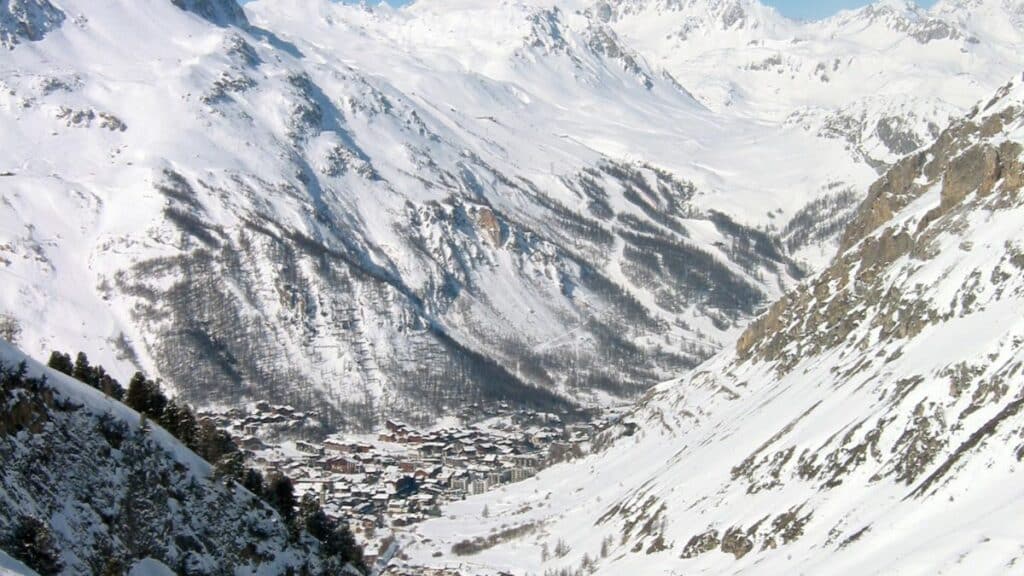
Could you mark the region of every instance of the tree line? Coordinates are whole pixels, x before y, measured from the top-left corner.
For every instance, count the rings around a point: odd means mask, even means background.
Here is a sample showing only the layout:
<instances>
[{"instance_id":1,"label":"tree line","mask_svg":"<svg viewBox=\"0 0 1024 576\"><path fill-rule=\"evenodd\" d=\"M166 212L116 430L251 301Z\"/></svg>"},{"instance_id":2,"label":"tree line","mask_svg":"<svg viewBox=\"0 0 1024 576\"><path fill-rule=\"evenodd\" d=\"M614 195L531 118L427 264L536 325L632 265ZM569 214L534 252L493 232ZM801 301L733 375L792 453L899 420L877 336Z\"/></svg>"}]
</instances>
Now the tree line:
<instances>
[{"instance_id":1,"label":"tree line","mask_svg":"<svg viewBox=\"0 0 1024 576\"><path fill-rule=\"evenodd\" d=\"M366 572L362 548L357 543L346 522L341 522L326 515L317 497L307 493L301 500L297 498L292 480L284 474L274 473L265 478L260 471L245 465L243 453L229 434L217 426L211 419L198 417L192 407L177 398L168 398L162 389L160 381L147 378L143 372L137 371L132 377L126 389L100 365L92 366L84 352L79 352L72 362L70 354L54 351L47 362L49 367L83 382L139 412L145 425L150 421L158 424L188 448L213 465L216 477L236 482L277 510L289 527L292 538L297 540L304 531L317 540L326 563L324 573L337 573L348 563Z\"/></svg>"}]
</instances>

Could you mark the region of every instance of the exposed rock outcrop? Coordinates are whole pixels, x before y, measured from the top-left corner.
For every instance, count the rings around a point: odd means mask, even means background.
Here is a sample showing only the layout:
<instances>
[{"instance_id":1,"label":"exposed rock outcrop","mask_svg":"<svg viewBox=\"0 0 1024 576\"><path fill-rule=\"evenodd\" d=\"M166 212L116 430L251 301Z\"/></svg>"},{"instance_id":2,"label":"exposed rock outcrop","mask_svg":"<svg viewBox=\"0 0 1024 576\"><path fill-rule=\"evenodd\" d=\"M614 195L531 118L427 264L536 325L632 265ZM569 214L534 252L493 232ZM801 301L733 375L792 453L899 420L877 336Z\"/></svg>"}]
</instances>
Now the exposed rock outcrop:
<instances>
[{"instance_id":1,"label":"exposed rock outcrop","mask_svg":"<svg viewBox=\"0 0 1024 576\"><path fill-rule=\"evenodd\" d=\"M245 26L249 24L243 9L236 0L169 0L175 5L182 9L193 13L219 26Z\"/></svg>"},{"instance_id":2,"label":"exposed rock outcrop","mask_svg":"<svg viewBox=\"0 0 1024 576\"><path fill-rule=\"evenodd\" d=\"M21 41L37 41L42 39L47 33L61 25L65 19L65 15L63 11L48 0L6 0L0 4L0 47L11 49Z\"/></svg>"}]
</instances>

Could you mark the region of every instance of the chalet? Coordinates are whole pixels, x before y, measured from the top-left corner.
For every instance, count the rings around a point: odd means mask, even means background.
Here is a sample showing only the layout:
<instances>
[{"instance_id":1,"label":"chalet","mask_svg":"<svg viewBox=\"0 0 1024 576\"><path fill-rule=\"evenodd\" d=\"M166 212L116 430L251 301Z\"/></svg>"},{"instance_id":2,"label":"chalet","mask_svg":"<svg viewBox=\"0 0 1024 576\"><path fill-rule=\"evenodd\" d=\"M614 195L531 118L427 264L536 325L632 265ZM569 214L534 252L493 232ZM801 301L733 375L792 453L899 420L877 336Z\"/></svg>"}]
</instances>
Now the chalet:
<instances>
[{"instance_id":1,"label":"chalet","mask_svg":"<svg viewBox=\"0 0 1024 576\"><path fill-rule=\"evenodd\" d=\"M436 496L442 494L444 490L437 482L431 481L425 481L420 488L420 495L432 495Z\"/></svg>"},{"instance_id":2,"label":"chalet","mask_svg":"<svg viewBox=\"0 0 1024 576\"><path fill-rule=\"evenodd\" d=\"M389 496L385 493L377 493L370 499L373 505L375 510L380 511L385 510L389 501Z\"/></svg>"},{"instance_id":3,"label":"chalet","mask_svg":"<svg viewBox=\"0 0 1024 576\"><path fill-rule=\"evenodd\" d=\"M319 455L323 455L323 448L304 441L295 441L295 446L298 451L303 452L308 454Z\"/></svg>"},{"instance_id":4,"label":"chalet","mask_svg":"<svg viewBox=\"0 0 1024 576\"><path fill-rule=\"evenodd\" d=\"M362 528L364 530L370 530L376 528L377 521L374 517L365 515L361 518L360 518L358 523Z\"/></svg>"},{"instance_id":5,"label":"chalet","mask_svg":"<svg viewBox=\"0 0 1024 576\"><path fill-rule=\"evenodd\" d=\"M364 469L362 463L352 459L342 456L338 457L332 458L326 462L328 470L342 474L357 474L362 473Z\"/></svg>"},{"instance_id":6,"label":"chalet","mask_svg":"<svg viewBox=\"0 0 1024 576\"><path fill-rule=\"evenodd\" d=\"M401 527L408 526L420 522L425 518L419 514L402 514L395 516L392 520L392 526Z\"/></svg>"},{"instance_id":7,"label":"chalet","mask_svg":"<svg viewBox=\"0 0 1024 576\"><path fill-rule=\"evenodd\" d=\"M542 445L559 439L562 435L550 429L544 429L533 434L529 440L535 445Z\"/></svg>"},{"instance_id":8,"label":"chalet","mask_svg":"<svg viewBox=\"0 0 1024 576\"><path fill-rule=\"evenodd\" d=\"M418 466L414 472L414 476L418 479L435 478L439 476L442 470L441 466L433 465L435 466Z\"/></svg>"},{"instance_id":9,"label":"chalet","mask_svg":"<svg viewBox=\"0 0 1024 576\"><path fill-rule=\"evenodd\" d=\"M437 498L435 494L419 493L412 497L412 500L419 509L424 510L431 508L436 504Z\"/></svg>"},{"instance_id":10,"label":"chalet","mask_svg":"<svg viewBox=\"0 0 1024 576\"><path fill-rule=\"evenodd\" d=\"M238 442L240 448L251 450L261 450L267 448L263 441L258 438L254 436L247 436Z\"/></svg>"},{"instance_id":11,"label":"chalet","mask_svg":"<svg viewBox=\"0 0 1024 576\"><path fill-rule=\"evenodd\" d=\"M406 424L389 419L385 423L385 428L388 432L395 433L404 433L408 430L408 426Z\"/></svg>"},{"instance_id":12,"label":"chalet","mask_svg":"<svg viewBox=\"0 0 1024 576\"><path fill-rule=\"evenodd\" d=\"M328 450L339 452L348 452L348 447L347 443L332 439L328 439L323 442L323 447Z\"/></svg>"},{"instance_id":13,"label":"chalet","mask_svg":"<svg viewBox=\"0 0 1024 576\"><path fill-rule=\"evenodd\" d=\"M417 452L420 457L428 457L442 454L446 446L443 443L431 441L432 442L424 442L417 447Z\"/></svg>"}]
</instances>

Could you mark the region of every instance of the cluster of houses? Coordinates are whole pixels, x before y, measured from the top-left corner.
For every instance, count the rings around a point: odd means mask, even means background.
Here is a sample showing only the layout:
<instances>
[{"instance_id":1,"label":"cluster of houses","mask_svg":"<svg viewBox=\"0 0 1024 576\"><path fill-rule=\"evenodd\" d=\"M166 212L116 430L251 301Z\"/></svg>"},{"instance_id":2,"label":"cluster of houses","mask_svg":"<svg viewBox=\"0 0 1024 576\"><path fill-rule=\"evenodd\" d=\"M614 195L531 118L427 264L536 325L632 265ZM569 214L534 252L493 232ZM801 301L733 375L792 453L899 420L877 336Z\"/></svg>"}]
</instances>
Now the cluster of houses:
<instances>
[{"instance_id":1,"label":"cluster of houses","mask_svg":"<svg viewBox=\"0 0 1024 576\"><path fill-rule=\"evenodd\" d=\"M468 574L455 569L433 568L396 566L392 565L385 568L381 573L382 576L464 576Z\"/></svg>"},{"instance_id":2,"label":"cluster of houses","mask_svg":"<svg viewBox=\"0 0 1024 576\"><path fill-rule=\"evenodd\" d=\"M292 434L299 433L313 423L309 415L290 406L284 405L272 405L268 402L262 401L246 408L236 407L228 409L210 409L199 412L198 417L212 420L218 427L231 433L241 447L261 447L261 439L273 438L282 434Z\"/></svg>"},{"instance_id":3,"label":"cluster of houses","mask_svg":"<svg viewBox=\"0 0 1024 576\"><path fill-rule=\"evenodd\" d=\"M254 450L249 457L251 462L268 471L279 471L289 476L300 491L313 491L318 494L326 513L356 521L358 528L371 533L378 528L407 526L439 513L442 503L489 491L501 484L526 480L551 463L553 454L565 453L565 449L551 448L571 442L562 430L551 427L516 434L473 426L422 431L396 421L388 421L376 438L332 436L320 443L298 441L284 444L291 450L272 449Z\"/></svg>"},{"instance_id":4,"label":"cluster of houses","mask_svg":"<svg viewBox=\"0 0 1024 576\"><path fill-rule=\"evenodd\" d=\"M477 425L423 430L388 419L376 436L335 434L319 442L294 440L271 444L264 439L301 425L302 414L290 408L260 403L253 409L206 414L231 433L247 456L248 464L269 473L280 472L292 479L299 494L314 492L319 498L326 514L350 521L354 530L370 542L386 538L394 529L414 524L439 513L443 503L486 492L504 484L528 480L544 467L582 452L584 444L611 422L598 418L581 424L565 424L558 415L509 410Z\"/></svg>"}]
</instances>

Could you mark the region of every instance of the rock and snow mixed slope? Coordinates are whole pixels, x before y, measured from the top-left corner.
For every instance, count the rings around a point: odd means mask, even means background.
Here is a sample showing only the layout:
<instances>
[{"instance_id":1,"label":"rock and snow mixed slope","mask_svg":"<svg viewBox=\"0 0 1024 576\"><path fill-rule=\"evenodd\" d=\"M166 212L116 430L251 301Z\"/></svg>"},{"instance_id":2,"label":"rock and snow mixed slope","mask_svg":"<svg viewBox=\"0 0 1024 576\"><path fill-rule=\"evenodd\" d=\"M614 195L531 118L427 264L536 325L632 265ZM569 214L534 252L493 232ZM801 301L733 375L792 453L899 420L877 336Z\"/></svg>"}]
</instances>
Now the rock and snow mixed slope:
<instances>
[{"instance_id":1,"label":"rock and snow mixed slope","mask_svg":"<svg viewBox=\"0 0 1024 576\"><path fill-rule=\"evenodd\" d=\"M622 424L622 436L598 454L544 471L537 479L455 505L409 537L413 559L430 564L434 549L447 554L455 542L498 534L483 552L463 559L473 572L485 573L484 565L518 574L675 574L1007 574L1024 572L1024 529L1017 520L1024 511L1024 386L1024 232L1024 79L1021 75L944 132L933 145L904 159L875 184L842 238L842 250L829 267L784 297L746 331L734 349L721 353L685 377L656 387Z\"/></svg>"},{"instance_id":2,"label":"rock and snow mixed slope","mask_svg":"<svg viewBox=\"0 0 1024 576\"><path fill-rule=\"evenodd\" d=\"M788 22L756 3L707 0L640 2L422 0L405 10L290 0L247 3L244 12L231 0L17 0L0 6L0 145L0 311L20 320L23 344L31 353L83 349L105 365L138 364L201 404L268 398L316 410L327 424L369 425L385 412L426 420L459 404L500 399L548 407L628 396L697 364L732 339L739 328L800 278L790 254L820 263L877 168L921 143L970 98L975 100L1017 53L1020 18L989 26L1011 3L945 3L927 16L956 22L956 33L921 44L915 37L935 35L888 23L885 34L861 31L851 14L811 26ZM704 77L748 87L743 105L717 105ZM814 91L807 78L825 56L851 60ZM651 27L695 19L693 29L672 41ZM802 72L778 73L795 60ZM889 2L876 9L903 14Z\"/></svg>"},{"instance_id":3,"label":"rock and snow mixed slope","mask_svg":"<svg viewBox=\"0 0 1024 576\"><path fill-rule=\"evenodd\" d=\"M0 365L13 370L24 360L29 378L47 378L40 389L14 387L0 392L0 522L1 546L8 546L8 538L27 517L45 525L64 574L102 573L118 565L128 569L138 560L144 566L138 574L157 574L154 566L171 566L179 573L279 574L305 566L319 568L318 545L312 538L291 539L288 526L275 511L239 485L214 477L211 466L162 429L149 422L143 429L139 414L85 384L40 365L4 342L0 342ZM0 552L0 574L29 574L16 562Z\"/></svg>"}]
</instances>

